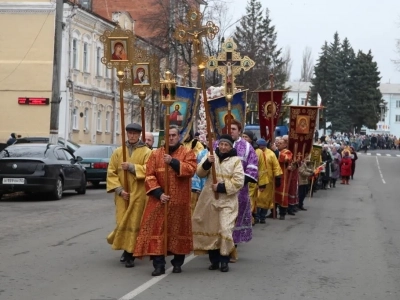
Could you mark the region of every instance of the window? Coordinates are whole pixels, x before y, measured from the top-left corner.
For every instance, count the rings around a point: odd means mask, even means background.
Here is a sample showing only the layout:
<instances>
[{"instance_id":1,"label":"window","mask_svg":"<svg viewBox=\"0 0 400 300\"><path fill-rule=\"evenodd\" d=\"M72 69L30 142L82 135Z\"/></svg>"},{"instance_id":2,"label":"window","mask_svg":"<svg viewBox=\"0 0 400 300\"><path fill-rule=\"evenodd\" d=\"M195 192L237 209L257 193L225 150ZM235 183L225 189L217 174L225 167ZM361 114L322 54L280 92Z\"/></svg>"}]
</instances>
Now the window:
<instances>
[{"instance_id":1,"label":"window","mask_svg":"<svg viewBox=\"0 0 400 300\"><path fill-rule=\"evenodd\" d=\"M88 44L86 43L84 43L83 56L83 71L86 72L88 71Z\"/></svg>"},{"instance_id":2,"label":"window","mask_svg":"<svg viewBox=\"0 0 400 300\"><path fill-rule=\"evenodd\" d=\"M85 130L89 130L89 109L87 108L85 108L84 113L84 128Z\"/></svg>"},{"instance_id":3,"label":"window","mask_svg":"<svg viewBox=\"0 0 400 300\"><path fill-rule=\"evenodd\" d=\"M301 98L301 102L300 105L305 105L306 98Z\"/></svg>"},{"instance_id":4,"label":"window","mask_svg":"<svg viewBox=\"0 0 400 300\"><path fill-rule=\"evenodd\" d=\"M86 9L90 11L92 10L92 0L79 0L80 5L81 3L82 8Z\"/></svg>"},{"instance_id":5,"label":"window","mask_svg":"<svg viewBox=\"0 0 400 300\"><path fill-rule=\"evenodd\" d=\"M396 115L395 118L395 122L400 122L400 115Z\"/></svg>"},{"instance_id":6,"label":"window","mask_svg":"<svg viewBox=\"0 0 400 300\"><path fill-rule=\"evenodd\" d=\"M100 72L101 68L101 49L102 48L98 47L96 53L96 76L101 76Z\"/></svg>"},{"instance_id":7,"label":"window","mask_svg":"<svg viewBox=\"0 0 400 300\"><path fill-rule=\"evenodd\" d=\"M56 155L58 160L67 160L66 155L65 157L65 152L61 149L57 149L56 151Z\"/></svg>"},{"instance_id":8,"label":"window","mask_svg":"<svg viewBox=\"0 0 400 300\"><path fill-rule=\"evenodd\" d=\"M72 125L73 129L78 129L78 109L75 107L72 112Z\"/></svg>"},{"instance_id":9,"label":"window","mask_svg":"<svg viewBox=\"0 0 400 300\"><path fill-rule=\"evenodd\" d=\"M67 151L63 149L64 150L62 150L67 158L67 160L75 159L74 158L74 156L70 153Z\"/></svg>"},{"instance_id":10,"label":"window","mask_svg":"<svg viewBox=\"0 0 400 300\"><path fill-rule=\"evenodd\" d=\"M97 116L97 131L101 131L101 111L98 111Z\"/></svg>"},{"instance_id":11,"label":"window","mask_svg":"<svg viewBox=\"0 0 400 300\"><path fill-rule=\"evenodd\" d=\"M108 110L106 113L106 132L110 132L110 113Z\"/></svg>"},{"instance_id":12,"label":"window","mask_svg":"<svg viewBox=\"0 0 400 300\"><path fill-rule=\"evenodd\" d=\"M396 108L400 108L400 100L396 100Z\"/></svg>"},{"instance_id":13,"label":"window","mask_svg":"<svg viewBox=\"0 0 400 300\"><path fill-rule=\"evenodd\" d=\"M73 51L72 56L73 54L72 61L72 65L73 63L72 67L75 69L78 69L78 65L77 48L77 40L75 39L73 39L73 43L72 48L74 49L72 49Z\"/></svg>"},{"instance_id":14,"label":"window","mask_svg":"<svg viewBox=\"0 0 400 300\"><path fill-rule=\"evenodd\" d=\"M115 123L115 132L119 132L119 123L120 115L121 114L117 113Z\"/></svg>"}]
</instances>

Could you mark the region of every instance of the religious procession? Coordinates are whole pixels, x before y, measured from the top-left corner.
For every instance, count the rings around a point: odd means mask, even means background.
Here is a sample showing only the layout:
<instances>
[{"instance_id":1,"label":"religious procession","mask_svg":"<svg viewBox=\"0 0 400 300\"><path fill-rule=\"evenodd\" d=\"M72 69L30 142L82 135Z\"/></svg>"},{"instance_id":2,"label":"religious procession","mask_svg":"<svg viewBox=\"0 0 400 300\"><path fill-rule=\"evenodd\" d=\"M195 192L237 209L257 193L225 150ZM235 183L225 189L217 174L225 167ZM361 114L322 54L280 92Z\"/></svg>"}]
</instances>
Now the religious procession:
<instances>
[{"instance_id":1,"label":"religious procession","mask_svg":"<svg viewBox=\"0 0 400 300\"><path fill-rule=\"evenodd\" d=\"M120 121L126 132L122 134L124 145L113 153L107 170L107 193L114 193L116 226L106 238L112 249L123 251L119 261L129 268L134 267L138 259L149 257L153 264L152 276L160 276L166 273L167 257L171 257L172 273L181 273L186 254L208 255L210 263L207 269L228 272L232 263L240 263L240 248L253 239L253 227L272 222L307 211L307 199L312 199L317 191L336 187L337 179L344 185L349 185L354 173L357 156L355 150L345 145L314 144L314 133L317 127L321 106L283 106L282 100L287 90L274 89L274 74L269 75L270 89L253 91L258 96L259 129L257 133L246 129L247 90L237 87L235 83L236 76L249 70L256 64L247 55L242 58L233 39L227 39L222 45L222 52L216 57L205 57L202 51L202 38L212 39L219 30L211 21L202 27L199 13L192 11L187 15L191 28L179 27L176 32L176 39L182 42L189 40L193 41L196 62L200 76L206 69L220 73L223 79L223 85L220 89L206 87L203 75L202 88L190 88L176 85L174 74L167 70L159 82L161 102L164 107L164 131L157 148L153 149L152 137L145 130L145 116L142 110L142 124L132 123L125 126L123 117ZM275 136L276 125L284 109L289 111L289 135ZM118 70L117 74L123 79L125 66L132 67L134 59L116 60L108 52L109 63ZM142 100L146 94L146 88L158 83L153 79L134 87ZM110 33L101 40L107 44L114 34ZM197 113L199 118L194 126Z\"/></svg>"}]
</instances>

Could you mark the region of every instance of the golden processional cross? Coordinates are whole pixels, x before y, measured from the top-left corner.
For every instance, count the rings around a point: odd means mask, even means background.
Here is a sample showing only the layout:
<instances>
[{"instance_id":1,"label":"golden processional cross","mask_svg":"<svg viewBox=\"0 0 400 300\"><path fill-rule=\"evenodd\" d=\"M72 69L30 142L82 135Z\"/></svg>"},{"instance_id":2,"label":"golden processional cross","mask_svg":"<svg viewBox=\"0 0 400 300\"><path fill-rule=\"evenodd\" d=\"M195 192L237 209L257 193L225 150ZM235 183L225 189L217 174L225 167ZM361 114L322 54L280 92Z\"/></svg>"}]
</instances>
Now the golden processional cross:
<instances>
[{"instance_id":1,"label":"golden processional cross","mask_svg":"<svg viewBox=\"0 0 400 300\"><path fill-rule=\"evenodd\" d=\"M236 86L235 82L236 76L240 74L241 70L246 72L255 66L255 62L247 56L241 57L240 53L236 51L237 47L236 43L234 42L232 38L228 38L222 45L222 50L217 57L211 56L208 61L207 65L207 69L211 71L217 70L218 73L222 75L223 79L223 83L225 88L225 96L228 103L228 124L226 124L228 129L228 133L230 133L231 107L231 103L233 99L234 91Z\"/></svg>"},{"instance_id":2,"label":"golden processional cross","mask_svg":"<svg viewBox=\"0 0 400 300\"><path fill-rule=\"evenodd\" d=\"M205 37L211 40L215 38L216 34L219 32L219 28L212 21L208 21L206 25L202 25L202 20L203 16L197 9L191 9L188 13L186 17L188 23L188 27L182 24L178 25L174 36L180 43L192 42L193 46L194 56L202 82L202 90L205 109L206 117L207 130L208 144L210 152L210 155L213 155L213 145L211 127L211 118L207 98L204 73L208 59L208 57L203 54L202 38ZM217 183L215 166L212 163L212 168L213 184ZM215 198L218 199L218 193L215 193Z\"/></svg>"}]
</instances>

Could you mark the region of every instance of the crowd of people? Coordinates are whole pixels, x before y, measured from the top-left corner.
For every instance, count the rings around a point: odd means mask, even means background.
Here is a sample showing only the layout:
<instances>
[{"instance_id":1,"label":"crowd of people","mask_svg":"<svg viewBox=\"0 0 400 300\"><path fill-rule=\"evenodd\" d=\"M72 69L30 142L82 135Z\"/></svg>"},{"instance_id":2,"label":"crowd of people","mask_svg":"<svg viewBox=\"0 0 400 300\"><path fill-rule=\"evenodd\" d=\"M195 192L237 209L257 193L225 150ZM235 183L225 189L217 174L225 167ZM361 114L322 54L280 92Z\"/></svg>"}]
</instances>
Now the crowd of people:
<instances>
[{"instance_id":1,"label":"crowd of people","mask_svg":"<svg viewBox=\"0 0 400 300\"><path fill-rule=\"evenodd\" d=\"M108 235L107 240L114 250L124 250L119 260L128 268L134 267L135 260L150 256L154 269L151 276L159 276L165 273L167 256L172 255L173 273L181 273L185 257L193 251L195 255L208 254L210 262L208 269L229 272L229 263L235 263L238 259L238 245L251 241L253 237L253 226L266 223L268 218L273 219L285 220L286 215L294 215L301 211L307 211L304 202L305 198L320 189L336 188L336 181L340 178L342 184L348 185L354 174L357 155L354 147L347 146L345 142L324 140L320 160L317 164L306 157L299 161L288 148L288 136L277 137L274 142L256 138L252 131L242 131L242 124L233 119L229 134L222 134L218 140L214 140L212 149L208 149L199 139L198 135L189 134L185 140L181 141L179 128L173 125L167 130L165 135L169 142L168 149L164 146L157 149L151 150L153 142L151 135L146 132L146 143L141 141L141 125L134 123L127 125L126 158L124 162L122 147L118 148L112 155L108 168L107 193L114 193L115 203L116 228Z\"/></svg>"}]
</instances>

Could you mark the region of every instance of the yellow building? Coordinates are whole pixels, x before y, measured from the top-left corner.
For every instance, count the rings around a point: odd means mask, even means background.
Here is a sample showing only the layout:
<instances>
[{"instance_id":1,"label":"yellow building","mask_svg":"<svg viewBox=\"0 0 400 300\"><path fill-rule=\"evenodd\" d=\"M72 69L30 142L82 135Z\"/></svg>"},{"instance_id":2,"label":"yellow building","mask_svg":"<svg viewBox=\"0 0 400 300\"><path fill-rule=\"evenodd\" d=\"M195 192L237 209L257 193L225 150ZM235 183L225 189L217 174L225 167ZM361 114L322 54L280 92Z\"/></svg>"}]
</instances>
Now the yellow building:
<instances>
[{"instance_id":1,"label":"yellow building","mask_svg":"<svg viewBox=\"0 0 400 300\"><path fill-rule=\"evenodd\" d=\"M120 135L121 131L120 120L119 90L115 71L107 69L100 61L104 54L103 45L98 38L107 30L113 30L117 21L123 29L134 30L134 21L128 12L114 12L112 21L90 12L91 8L83 5L90 5L90 1L64 1L63 13L62 53L59 118L59 136L73 141L79 144L121 144ZM22 1L0 3L0 39L2 43L0 50L0 99L3 105L0 111L0 142L6 142L11 132L24 136L49 136L50 126L50 104L38 105L18 104L18 97L51 98L54 40L55 1ZM125 113L125 123L140 122L140 101L136 95L124 93ZM158 121L149 101L146 101L146 129L150 130L150 119L154 126ZM152 46L139 37L140 46L149 50Z\"/></svg>"},{"instance_id":2,"label":"yellow building","mask_svg":"<svg viewBox=\"0 0 400 300\"><path fill-rule=\"evenodd\" d=\"M1 103L0 116L0 142L5 142L12 132L24 136L49 136L50 105L26 105L18 104L18 97L51 98L54 32L55 4L49 1L31 0L15 0L11 2L0 2L0 39L1 43L0 52L0 99Z\"/></svg>"}]
</instances>

